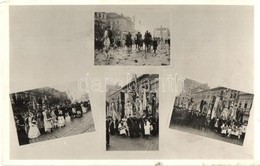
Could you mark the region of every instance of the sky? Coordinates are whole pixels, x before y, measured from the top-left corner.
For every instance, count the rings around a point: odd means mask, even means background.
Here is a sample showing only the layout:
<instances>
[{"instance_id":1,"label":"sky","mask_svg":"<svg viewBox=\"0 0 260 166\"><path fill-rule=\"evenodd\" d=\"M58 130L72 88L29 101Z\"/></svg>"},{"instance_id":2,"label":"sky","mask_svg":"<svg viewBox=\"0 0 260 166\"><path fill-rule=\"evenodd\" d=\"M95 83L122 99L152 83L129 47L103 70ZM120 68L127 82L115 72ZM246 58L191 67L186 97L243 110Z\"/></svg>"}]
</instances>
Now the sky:
<instances>
[{"instance_id":1,"label":"sky","mask_svg":"<svg viewBox=\"0 0 260 166\"><path fill-rule=\"evenodd\" d=\"M171 21L170 17L171 13L169 12L159 11L161 12L156 11L152 11L140 10L135 11L129 10L117 10L113 12L115 12L119 14L123 13L122 14L129 17L133 19L133 16L135 16L135 26L136 30L138 30L143 34L147 30L153 33L154 28L158 28L162 26L162 27L166 28L170 28L170 21ZM141 21L141 24L139 24L139 21Z\"/></svg>"}]
</instances>

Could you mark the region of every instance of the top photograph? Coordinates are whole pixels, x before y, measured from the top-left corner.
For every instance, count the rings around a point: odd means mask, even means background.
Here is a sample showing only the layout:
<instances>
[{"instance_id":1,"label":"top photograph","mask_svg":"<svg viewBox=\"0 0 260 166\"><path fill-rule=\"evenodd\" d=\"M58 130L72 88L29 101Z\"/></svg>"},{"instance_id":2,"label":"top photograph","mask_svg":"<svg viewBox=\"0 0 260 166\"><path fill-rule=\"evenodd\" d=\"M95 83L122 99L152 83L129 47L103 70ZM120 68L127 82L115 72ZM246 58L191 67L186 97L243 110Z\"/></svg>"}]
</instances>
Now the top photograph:
<instances>
[{"instance_id":1,"label":"top photograph","mask_svg":"<svg viewBox=\"0 0 260 166\"><path fill-rule=\"evenodd\" d=\"M101 65L122 66L170 66L170 61L171 57L170 50L170 20L171 12L165 12L127 11L122 12L120 11L114 11L112 12L95 12L95 35L94 33L95 41L95 53L94 62L95 66Z\"/></svg>"}]
</instances>

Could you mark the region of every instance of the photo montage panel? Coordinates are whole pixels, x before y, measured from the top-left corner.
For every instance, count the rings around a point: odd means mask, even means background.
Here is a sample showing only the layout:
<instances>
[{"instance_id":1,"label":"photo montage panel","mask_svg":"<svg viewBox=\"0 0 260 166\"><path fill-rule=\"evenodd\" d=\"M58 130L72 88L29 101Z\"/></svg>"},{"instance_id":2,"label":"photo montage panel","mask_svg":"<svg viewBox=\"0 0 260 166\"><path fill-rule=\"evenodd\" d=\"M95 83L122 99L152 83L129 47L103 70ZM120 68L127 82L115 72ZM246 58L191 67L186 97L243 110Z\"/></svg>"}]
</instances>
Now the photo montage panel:
<instances>
[{"instance_id":1,"label":"photo montage panel","mask_svg":"<svg viewBox=\"0 0 260 166\"><path fill-rule=\"evenodd\" d=\"M112 84L107 83L106 100L106 151L155 151L159 150L159 74L130 74L130 78L124 81L126 79L122 77L121 84L118 83Z\"/></svg>"},{"instance_id":2,"label":"photo montage panel","mask_svg":"<svg viewBox=\"0 0 260 166\"><path fill-rule=\"evenodd\" d=\"M246 135L248 123L252 106L254 95L252 94L220 86L216 87L210 87L207 83L203 83L189 79L184 79L184 83L182 88L179 92L175 99L170 123L170 128L173 129L190 133L238 145L242 146Z\"/></svg>"},{"instance_id":3,"label":"photo montage panel","mask_svg":"<svg viewBox=\"0 0 260 166\"><path fill-rule=\"evenodd\" d=\"M135 66L170 66L170 20L171 12L155 12L150 10L148 11L135 9L131 10L121 8L121 10L109 12L95 12L95 23L94 27L95 31L95 46L94 50L95 54L94 61L94 65L117 65L122 66L126 65Z\"/></svg>"},{"instance_id":4,"label":"photo montage panel","mask_svg":"<svg viewBox=\"0 0 260 166\"><path fill-rule=\"evenodd\" d=\"M17 136L18 136L19 145L24 145L64 137L85 133L91 132L95 131L94 123L92 115L91 104L89 94L85 92L79 91L77 81L74 82L71 82L53 86L49 86L10 94L10 98L13 112L13 116L16 127Z\"/></svg>"}]
</instances>

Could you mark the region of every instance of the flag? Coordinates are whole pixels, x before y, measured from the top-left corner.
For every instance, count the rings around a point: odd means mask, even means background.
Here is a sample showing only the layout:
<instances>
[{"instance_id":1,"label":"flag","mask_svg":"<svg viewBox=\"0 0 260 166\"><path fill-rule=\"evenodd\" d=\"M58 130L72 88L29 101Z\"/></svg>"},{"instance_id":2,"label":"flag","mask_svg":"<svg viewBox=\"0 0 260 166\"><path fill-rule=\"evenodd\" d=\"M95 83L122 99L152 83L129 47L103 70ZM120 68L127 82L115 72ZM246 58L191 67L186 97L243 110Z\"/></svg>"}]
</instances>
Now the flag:
<instances>
[{"instance_id":1,"label":"flag","mask_svg":"<svg viewBox=\"0 0 260 166\"><path fill-rule=\"evenodd\" d=\"M135 73L134 76L135 88L136 96L140 96L139 93L139 85L137 79L137 75Z\"/></svg>"}]
</instances>

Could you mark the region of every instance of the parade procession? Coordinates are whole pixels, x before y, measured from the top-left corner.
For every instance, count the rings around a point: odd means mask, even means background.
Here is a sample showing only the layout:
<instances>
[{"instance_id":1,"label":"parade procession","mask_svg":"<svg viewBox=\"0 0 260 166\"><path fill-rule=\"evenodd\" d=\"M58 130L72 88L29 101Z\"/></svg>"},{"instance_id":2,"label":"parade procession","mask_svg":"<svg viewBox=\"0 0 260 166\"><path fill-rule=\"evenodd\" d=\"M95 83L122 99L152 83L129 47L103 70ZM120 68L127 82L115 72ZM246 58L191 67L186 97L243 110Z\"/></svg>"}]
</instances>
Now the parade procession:
<instances>
[{"instance_id":1,"label":"parade procession","mask_svg":"<svg viewBox=\"0 0 260 166\"><path fill-rule=\"evenodd\" d=\"M252 107L253 99L254 95L252 94L239 91L223 87L209 88L208 84L202 84L194 80L186 79L184 82L184 92L180 93L175 99L172 115L170 127L178 130L185 131L228 142L239 145L243 145L244 140L249 119L250 111Z\"/></svg>"},{"instance_id":2,"label":"parade procession","mask_svg":"<svg viewBox=\"0 0 260 166\"><path fill-rule=\"evenodd\" d=\"M117 85L110 85L106 87L108 87L106 104L106 140L107 150L133 150L131 149L140 150L154 150L158 149L159 121L159 95L158 91L159 87L159 75L155 74L145 74L138 77L134 74L132 81L126 85L122 87L113 87ZM143 141L147 146L143 145L139 146Z\"/></svg>"},{"instance_id":3,"label":"parade procession","mask_svg":"<svg viewBox=\"0 0 260 166\"><path fill-rule=\"evenodd\" d=\"M13 111L19 145L29 144L43 141L77 134L81 134L83 132L87 132L94 131L94 123L92 117L90 100L89 99L88 94L82 94L77 97L76 93L68 90L64 92L65 91L60 91L54 88L46 87L10 94Z\"/></svg>"},{"instance_id":4,"label":"parade procession","mask_svg":"<svg viewBox=\"0 0 260 166\"><path fill-rule=\"evenodd\" d=\"M170 64L170 32L168 27L162 27L166 23L162 21L162 24L157 27L150 25L143 26L142 20L137 21L139 15L135 13L132 18L123 14L114 13L96 12L95 15L95 65L145 65L166 66Z\"/></svg>"}]
</instances>

